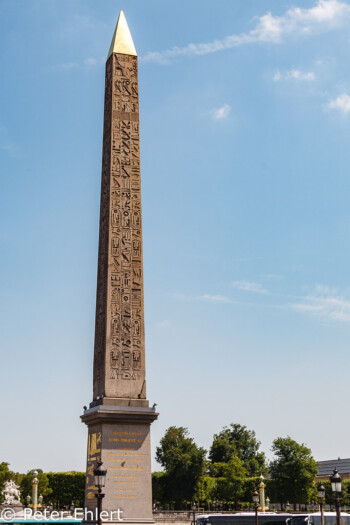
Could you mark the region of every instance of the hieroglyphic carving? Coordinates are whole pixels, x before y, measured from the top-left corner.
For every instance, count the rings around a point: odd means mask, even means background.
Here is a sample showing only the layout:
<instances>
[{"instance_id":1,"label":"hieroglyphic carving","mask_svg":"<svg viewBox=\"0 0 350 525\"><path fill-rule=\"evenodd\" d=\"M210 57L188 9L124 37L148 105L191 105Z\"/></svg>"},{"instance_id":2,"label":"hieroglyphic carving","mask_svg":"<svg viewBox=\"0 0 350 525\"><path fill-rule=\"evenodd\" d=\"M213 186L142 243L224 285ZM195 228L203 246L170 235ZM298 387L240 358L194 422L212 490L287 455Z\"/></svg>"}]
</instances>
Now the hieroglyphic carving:
<instances>
[{"instance_id":1,"label":"hieroglyphic carving","mask_svg":"<svg viewBox=\"0 0 350 525\"><path fill-rule=\"evenodd\" d=\"M96 324L95 347L95 365L94 378L98 377L94 387L94 397L101 395L116 397L145 398L145 363L143 307L142 242L139 118L137 56L114 54L108 60L106 67L106 91L103 154L98 282Z\"/></svg>"},{"instance_id":2,"label":"hieroglyphic carving","mask_svg":"<svg viewBox=\"0 0 350 525\"><path fill-rule=\"evenodd\" d=\"M109 232L110 176L111 150L109 146L111 133L112 101L112 62L110 61L106 64L105 85L104 118L103 149L101 185L100 214L99 245L96 308L95 331L94 370L94 398L104 392L104 379L106 336L106 329L107 313L106 309L108 284L108 254Z\"/></svg>"}]
</instances>

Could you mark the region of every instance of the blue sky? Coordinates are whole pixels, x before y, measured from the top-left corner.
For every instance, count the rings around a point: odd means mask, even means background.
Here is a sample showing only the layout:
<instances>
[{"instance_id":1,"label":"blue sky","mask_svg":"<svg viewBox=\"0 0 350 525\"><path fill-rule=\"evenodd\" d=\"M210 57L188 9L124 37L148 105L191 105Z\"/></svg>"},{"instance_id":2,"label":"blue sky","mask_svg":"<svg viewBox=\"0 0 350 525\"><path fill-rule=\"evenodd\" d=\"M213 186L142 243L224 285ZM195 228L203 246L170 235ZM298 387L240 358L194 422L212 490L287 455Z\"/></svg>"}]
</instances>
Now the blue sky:
<instances>
[{"instance_id":1,"label":"blue sky","mask_svg":"<svg viewBox=\"0 0 350 525\"><path fill-rule=\"evenodd\" d=\"M199 444L208 448L214 434L233 421L255 430L268 456L273 438L289 435L310 446L317 460L350 456L348 437L350 426L347 410L350 320L350 208L349 204L350 128L350 2L335 0L222 0L218 1L110 0L1 0L0 5L1 84L0 91L1 232L0 285L2 368L0 389L3 403L0 445L3 459L20 472L37 466L47 470L85 469L87 431L78 418L92 397L92 372L105 59L120 8L125 12L139 56L141 126L147 373L149 401L158 403L160 418L152 427L153 449L169 425L185 425Z\"/></svg>"}]
</instances>

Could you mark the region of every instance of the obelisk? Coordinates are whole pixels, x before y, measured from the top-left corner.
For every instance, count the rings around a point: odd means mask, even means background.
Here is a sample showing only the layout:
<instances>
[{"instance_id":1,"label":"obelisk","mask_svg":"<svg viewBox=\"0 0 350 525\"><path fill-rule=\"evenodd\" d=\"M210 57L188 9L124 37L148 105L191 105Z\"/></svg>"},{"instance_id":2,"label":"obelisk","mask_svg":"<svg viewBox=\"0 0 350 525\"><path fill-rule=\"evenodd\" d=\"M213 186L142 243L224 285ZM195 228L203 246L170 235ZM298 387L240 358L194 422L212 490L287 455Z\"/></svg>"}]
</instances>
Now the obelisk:
<instances>
[{"instance_id":1,"label":"obelisk","mask_svg":"<svg viewBox=\"0 0 350 525\"><path fill-rule=\"evenodd\" d=\"M103 510L112 511L122 509L121 517L125 523L152 523L151 461L150 454L150 425L158 416L154 408L150 408L146 397L143 282L140 158L139 110L137 53L124 15L121 10L106 61L103 145L96 311L93 386L93 400L80 418L88 427L88 442L85 505L87 509L95 510L97 504L93 473L98 461L102 461L107 473Z\"/></svg>"}]
</instances>

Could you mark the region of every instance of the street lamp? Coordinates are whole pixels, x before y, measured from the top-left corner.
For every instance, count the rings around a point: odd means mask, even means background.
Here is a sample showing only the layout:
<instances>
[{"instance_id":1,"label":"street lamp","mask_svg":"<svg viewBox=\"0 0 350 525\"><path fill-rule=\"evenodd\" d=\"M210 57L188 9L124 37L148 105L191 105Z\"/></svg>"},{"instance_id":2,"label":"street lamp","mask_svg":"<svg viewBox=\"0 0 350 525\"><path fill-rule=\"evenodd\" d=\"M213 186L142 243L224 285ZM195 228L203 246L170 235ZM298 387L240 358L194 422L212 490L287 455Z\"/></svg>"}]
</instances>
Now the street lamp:
<instances>
[{"instance_id":1,"label":"street lamp","mask_svg":"<svg viewBox=\"0 0 350 525\"><path fill-rule=\"evenodd\" d=\"M342 479L338 472L339 471L335 468L332 475L329 478L331 483L332 491L335 493L336 497L335 499L336 503L337 525L341 525L341 515L340 502L341 500L339 495L340 495L342 488Z\"/></svg>"},{"instance_id":2,"label":"street lamp","mask_svg":"<svg viewBox=\"0 0 350 525\"><path fill-rule=\"evenodd\" d=\"M94 470L95 486L97 487L98 491L96 495L97 499L98 520L98 525L102 525L101 515L102 507L102 500L106 494L102 493L102 489L105 485L106 475L107 475L107 471L108 470L100 468L102 467L102 462L98 461L97 466Z\"/></svg>"},{"instance_id":3,"label":"street lamp","mask_svg":"<svg viewBox=\"0 0 350 525\"><path fill-rule=\"evenodd\" d=\"M192 506L193 518L193 525L196 525L196 503L194 502L193 501Z\"/></svg>"},{"instance_id":4,"label":"street lamp","mask_svg":"<svg viewBox=\"0 0 350 525\"><path fill-rule=\"evenodd\" d=\"M39 505L41 508L43 500L43 496L40 494L38 499L39 501Z\"/></svg>"},{"instance_id":5,"label":"street lamp","mask_svg":"<svg viewBox=\"0 0 350 525\"><path fill-rule=\"evenodd\" d=\"M268 496L266 499L266 510L269 510L270 503L270 499Z\"/></svg>"},{"instance_id":6,"label":"street lamp","mask_svg":"<svg viewBox=\"0 0 350 525\"><path fill-rule=\"evenodd\" d=\"M30 505L31 498L30 495L27 495L26 497L27 507L31 506Z\"/></svg>"},{"instance_id":7,"label":"street lamp","mask_svg":"<svg viewBox=\"0 0 350 525\"><path fill-rule=\"evenodd\" d=\"M255 525L258 525L258 517L259 499L259 494L256 489L255 489L252 495L252 499L254 503L255 511Z\"/></svg>"},{"instance_id":8,"label":"street lamp","mask_svg":"<svg viewBox=\"0 0 350 525\"><path fill-rule=\"evenodd\" d=\"M321 525L324 525L324 504L325 492L326 492L325 488L323 484L320 484L318 487L318 494L320 506L321 520Z\"/></svg>"},{"instance_id":9,"label":"street lamp","mask_svg":"<svg viewBox=\"0 0 350 525\"><path fill-rule=\"evenodd\" d=\"M264 483L264 478L262 474L260 477L259 489L260 497L260 510L264 512L265 510L265 489L266 485Z\"/></svg>"}]
</instances>

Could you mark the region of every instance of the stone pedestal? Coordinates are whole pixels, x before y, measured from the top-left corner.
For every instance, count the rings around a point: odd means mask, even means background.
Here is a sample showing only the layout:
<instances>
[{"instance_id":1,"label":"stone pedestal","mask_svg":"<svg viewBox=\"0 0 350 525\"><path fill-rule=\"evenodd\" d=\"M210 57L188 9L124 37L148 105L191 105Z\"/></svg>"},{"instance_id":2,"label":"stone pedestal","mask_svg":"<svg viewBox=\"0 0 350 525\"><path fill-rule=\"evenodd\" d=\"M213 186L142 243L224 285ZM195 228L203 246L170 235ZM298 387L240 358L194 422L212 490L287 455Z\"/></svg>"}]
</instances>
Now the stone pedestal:
<instances>
[{"instance_id":1,"label":"stone pedestal","mask_svg":"<svg viewBox=\"0 0 350 525\"><path fill-rule=\"evenodd\" d=\"M24 507L21 503L17 503L12 505L4 503L0 505L0 515L5 509L9 509L14 512L13 513L13 518L21 519L24 515ZM11 519L11 513L4 517L10 521L14 521L14 519Z\"/></svg>"},{"instance_id":2,"label":"stone pedestal","mask_svg":"<svg viewBox=\"0 0 350 525\"><path fill-rule=\"evenodd\" d=\"M120 515L124 523L153 523L152 510L151 464L150 447L150 425L158 416L155 409L143 406L118 406L106 404L93 407L86 411L81 418L83 422L87 424L89 429L87 463L86 508L94 512L97 504L93 473L97 461L103 461L103 467L107 469L107 475L103 507L103 511L123 511ZM111 523L120 523L117 519Z\"/></svg>"}]
</instances>

